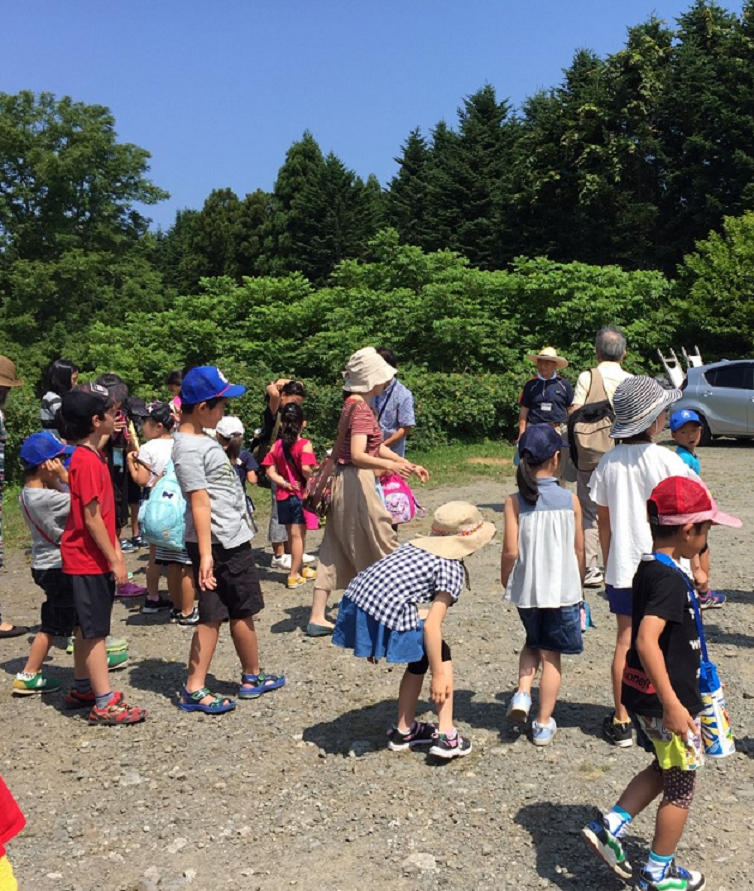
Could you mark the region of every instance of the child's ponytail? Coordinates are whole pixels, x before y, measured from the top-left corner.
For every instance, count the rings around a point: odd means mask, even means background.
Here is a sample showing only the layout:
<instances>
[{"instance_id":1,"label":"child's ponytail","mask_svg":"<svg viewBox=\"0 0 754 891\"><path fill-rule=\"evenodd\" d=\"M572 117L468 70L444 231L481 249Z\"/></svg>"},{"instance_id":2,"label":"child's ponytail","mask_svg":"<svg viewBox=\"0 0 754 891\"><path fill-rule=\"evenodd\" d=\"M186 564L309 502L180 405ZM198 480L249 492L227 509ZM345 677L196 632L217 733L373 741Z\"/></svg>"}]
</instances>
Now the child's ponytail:
<instances>
[{"instance_id":1,"label":"child's ponytail","mask_svg":"<svg viewBox=\"0 0 754 891\"><path fill-rule=\"evenodd\" d=\"M529 452L525 451L520 454L516 477L517 487L522 498L529 504L534 505L537 503L539 495L538 483L533 469L541 466L530 463L530 457Z\"/></svg>"},{"instance_id":2,"label":"child's ponytail","mask_svg":"<svg viewBox=\"0 0 754 891\"><path fill-rule=\"evenodd\" d=\"M284 445L291 449L298 439L304 424L304 415L303 410L299 404L291 402L284 406L280 413L281 425L281 438Z\"/></svg>"}]
</instances>

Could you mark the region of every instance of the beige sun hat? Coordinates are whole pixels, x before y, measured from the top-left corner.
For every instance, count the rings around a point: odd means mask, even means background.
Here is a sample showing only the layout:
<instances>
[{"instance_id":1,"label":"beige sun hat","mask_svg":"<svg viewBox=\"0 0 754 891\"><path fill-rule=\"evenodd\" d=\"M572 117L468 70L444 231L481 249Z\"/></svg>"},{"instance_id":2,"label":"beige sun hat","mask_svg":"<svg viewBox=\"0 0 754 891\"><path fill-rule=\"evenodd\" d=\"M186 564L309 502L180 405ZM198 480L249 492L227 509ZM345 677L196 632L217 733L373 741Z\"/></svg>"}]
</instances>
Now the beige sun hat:
<instances>
[{"instance_id":1,"label":"beige sun hat","mask_svg":"<svg viewBox=\"0 0 754 891\"><path fill-rule=\"evenodd\" d=\"M429 536L420 536L410 541L411 544L437 556L453 559L461 559L472 554L491 541L497 529L492 522L485 521L477 507L470 503L461 501L451 501L442 505L436 510Z\"/></svg>"},{"instance_id":2,"label":"beige sun hat","mask_svg":"<svg viewBox=\"0 0 754 891\"><path fill-rule=\"evenodd\" d=\"M558 368L562 369L568 367L569 363L568 360L561 356L559 356L555 348L548 346L542 349L539 354L529 354L527 358L536 363L539 359L555 362Z\"/></svg>"},{"instance_id":3,"label":"beige sun hat","mask_svg":"<svg viewBox=\"0 0 754 891\"><path fill-rule=\"evenodd\" d=\"M9 388L18 387L23 385L23 381L16 378L16 370L14 362L5 356L0 355L0 386Z\"/></svg>"},{"instance_id":4,"label":"beige sun hat","mask_svg":"<svg viewBox=\"0 0 754 891\"><path fill-rule=\"evenodd\" d=\"M352 393L364 393L368 392L378 385L387 383L395 377L396 370L383 359L374 347L366 347L357 351L350 357L343 373L344 381L344 389Z\"/></svg>"}]
</instances>

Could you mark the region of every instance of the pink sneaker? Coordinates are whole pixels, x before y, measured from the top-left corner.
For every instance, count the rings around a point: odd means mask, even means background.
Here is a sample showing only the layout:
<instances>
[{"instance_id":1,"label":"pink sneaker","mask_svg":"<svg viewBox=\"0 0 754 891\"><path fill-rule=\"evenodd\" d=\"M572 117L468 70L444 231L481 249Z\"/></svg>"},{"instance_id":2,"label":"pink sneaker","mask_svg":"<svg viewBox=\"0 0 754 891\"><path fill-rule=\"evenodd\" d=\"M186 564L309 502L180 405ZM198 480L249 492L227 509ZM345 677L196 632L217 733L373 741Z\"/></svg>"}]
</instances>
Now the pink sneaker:
<instances>
[{"instance_id":1,"label":"pink sneaker","mask_svg":"<svg viewBox=\"0 0 754 891\"><path fill-rule=\"evenodd\" d=\"M116 596L122 598L134 598L144 596L147 592L147 588L143 587L132 582L128 582L118 588L117 587Z\"/></svg>"}]
</instances>

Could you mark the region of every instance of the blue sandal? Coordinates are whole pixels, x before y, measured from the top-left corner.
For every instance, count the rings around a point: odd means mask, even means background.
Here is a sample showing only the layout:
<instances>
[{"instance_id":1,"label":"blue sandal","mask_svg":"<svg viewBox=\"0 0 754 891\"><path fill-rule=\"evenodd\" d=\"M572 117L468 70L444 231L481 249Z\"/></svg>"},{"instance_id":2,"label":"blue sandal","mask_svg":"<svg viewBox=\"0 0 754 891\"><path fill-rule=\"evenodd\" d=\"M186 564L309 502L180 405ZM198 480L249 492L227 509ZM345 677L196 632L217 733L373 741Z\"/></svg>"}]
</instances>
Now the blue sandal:
<instances>
[{"instance_id":1,"label":"blue sandal","mask_svg":"<svg viewBox=\"0 0 754 891\"><path fill-rule=\"evenodd\" d=\"M214 715L222 714L235 709L236 705L235 701L226 697L214 696L212 700L209 704L204 704L200 701L208 696L212 696L208 688L204 688L192 693L185 689L183 691L179 698L178 707L182 710L189 712L194 712L198 711L205 714Z\"/></svg>"},{"instance_id":2,"label":"blue sandal","mask_svg":"<svg viewBox=\"0 0 754 891\"><path fill-rule=\"evenodd\" d=\"M242 674L242 681L238 693L239 699L252 699L257 698L267 692L283 687L286 682L285 676L277 676L272 674L268 674L261 670L258 675Z\"/></svg>"}]
</instances>

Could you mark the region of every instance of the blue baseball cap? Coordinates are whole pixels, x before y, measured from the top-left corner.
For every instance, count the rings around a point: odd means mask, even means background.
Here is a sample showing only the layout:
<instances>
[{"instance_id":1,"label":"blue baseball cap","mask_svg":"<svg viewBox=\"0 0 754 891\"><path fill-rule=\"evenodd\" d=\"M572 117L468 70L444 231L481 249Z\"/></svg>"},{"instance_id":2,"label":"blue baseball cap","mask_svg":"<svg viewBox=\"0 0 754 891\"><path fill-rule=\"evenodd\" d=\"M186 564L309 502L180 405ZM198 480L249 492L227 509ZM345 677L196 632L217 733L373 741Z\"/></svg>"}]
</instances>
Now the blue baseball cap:
<instances>
[{"instance_id":1,"label":"blue baseball cap","mask_svg":"<svg viewBox=\"0 0 754 891\"><path fill-rule=\"evenodd\" d=\"M670 428L671 432L675 432L681 427L687 423L692 422L701 425L701 419L697 412L689 409L684 409L674 413L671 417L670 422Z\"/></svg>"},{"instance_id":2,"label":"blue baseball cap","mask_svg":"<svg viewBox=\"0 0 754 891\"><path fill-rule=\"evenodd\" d=\"M51 459L67 457L73 453L74 447L68 446L57 438L50 431L46 430L31 435L25 439L20 449L20 458L25 467L30 468L36 467Z\"/></svg>"},{"instance_id":3,"label":"blue baseball cap","mask_svg":"<svg viewBox=\"0 0 754 891\"><path fill-rule=\"evenodd\" d=\"M564 444L559 433L549 424L542 423L528 426L518 441L519 454L523 455L526 451L529 455L530 463L537 465L543 463L551 458L563 448Z\"/></svg>"},{"instance_id":4,"label":"blue baseball cap","mask_svg":"<svg viewBox=\"0 0 754 891\"><path fill-rule=\"evenodd\" d=\"M180 392L180 397L183 402L193 405L218 397L229 398L240 397L246 393L246 386L230 384L227 379L217 367L211 366L199 366L190 370L183 379Z\"/></svg>"}]
</instances>

